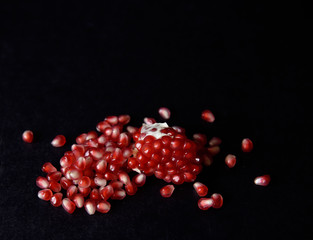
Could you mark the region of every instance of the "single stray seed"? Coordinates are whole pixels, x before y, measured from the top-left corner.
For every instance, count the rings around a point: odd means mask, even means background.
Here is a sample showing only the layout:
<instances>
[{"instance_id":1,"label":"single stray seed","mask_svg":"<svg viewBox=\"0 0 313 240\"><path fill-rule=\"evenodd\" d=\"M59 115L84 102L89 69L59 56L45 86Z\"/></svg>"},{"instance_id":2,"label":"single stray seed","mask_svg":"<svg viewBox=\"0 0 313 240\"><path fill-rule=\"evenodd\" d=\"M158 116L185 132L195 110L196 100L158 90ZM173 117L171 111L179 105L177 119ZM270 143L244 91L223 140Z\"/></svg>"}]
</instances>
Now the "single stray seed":
<instances>
[{"instance_id":1,"label":"single stray seed","mask_svg":"<svg viewBox=\"0 0 313 240\"><path fill-rule=\"evenodd\" d=\"M262 186L266 186L270 183L271 177L270 179L270 175L262 175L264 176L259 176L254 179L254 183L257 185Z\"/></svg>"},{"instance_id":2,"label":"single stray seed","mask_svg":"<svg viewBox=\"0 0 313 240\"><path fill-rule=\"evenodd\" d=\"M54 147L60 147L64 146L65 142L66 144L66 140L65 136L61 135L58 135L52 140L51 145Z\"/></svg>"},{"instance_id":3,"label":"single stray seed","mask_svg":"<svg viewBox=\"0 0 313 240\"><path fill-rule=\"evenodd\" d=\"M168 185L164 186L162 189L161 187L160 193L162 197L167 198L171 197L172 194L175 188L173 185Z\"/></svg>"},{"instance_id":4,"label":"single stray seed","mask_svg":"<svg viewBox=\"0 0 313 240\"><path fill-rule=\"evenodd\" d=\"M228 154L225 158L225 162L226 164L229 168L233 168L235 166L236 162L236 156L232 155L233 154Z\"/></svg>"},{"instance_id":5,"label":"single stray seed","mask_svg":"<svg viewBox=\"0 0 313 240\"><path fill-rule=\"evenodd\" d=\"M242 151L245 152L251 152L253 148L253 144L251 140L248 138L246 138L242 140L242 144L241 148L242 146Z\"/></svg>"},{"instance_id":6,"label":"single stray seed","mask_svg":"<svg viewBox=\"0 0 313 240\"><path fill-rule=\"evenodd\" d=\"M33 132L29 130L27 130L23 132L22 137L23 141L27 143L31 143L33 140Z\"/></svg>"},{"instance_id":7,"label":"single stray seed","mask_svg":"<svg viewBox=\"0 0 313 240\"><path fill-rule=\"evenodd\" d=\"M198 201L198 205L199 209L203 210L207 210L213 206L214 202L212 198L200 198Z\"/></svg>"},{"instance_id":8,"label":"single stray seed","mask_svg":"<svg viewBox=\"0 0 313 240\"><path fill-rule=\"evenodd\" d=\"M203 112L202 110L201 118L207 122L213 123L215 121L215 117L211 111L209 110L204 110Z\"/></svg>"},{"instance_id":9,"label":"single stray seed","mask_svg":"<svg viewBox=\"0 0 313 240\"><path fill-rule=\"evenodd\" d=\"M207 195L208 191L208 190L207 186L202 183L198 182L195 182L193 185L194 188L197 193L200 197L203 197Z\"/></svg>"}]
</instances>

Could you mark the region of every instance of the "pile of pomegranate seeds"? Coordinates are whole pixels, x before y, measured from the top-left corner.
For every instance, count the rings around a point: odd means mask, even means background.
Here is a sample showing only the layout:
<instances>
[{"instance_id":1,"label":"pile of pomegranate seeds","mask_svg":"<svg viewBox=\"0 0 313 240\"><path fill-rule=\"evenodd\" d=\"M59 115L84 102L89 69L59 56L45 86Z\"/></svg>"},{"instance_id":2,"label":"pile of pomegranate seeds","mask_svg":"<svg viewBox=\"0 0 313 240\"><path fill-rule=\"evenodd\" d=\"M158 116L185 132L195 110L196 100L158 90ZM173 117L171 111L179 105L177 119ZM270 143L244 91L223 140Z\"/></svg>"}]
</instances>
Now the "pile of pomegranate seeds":
<instances>
[{"instance_id":1,"label":"pile of pomegranate seeds","mask_svg":"<svg viewBox=\"0 0 313 240\"><path fill-rule=\"evenodd\" d=\"M36 179L36 185L41 189L38 193L38 197L43 200L48 201L55 207L62 206L68 213L72 214L76 208L84 208L89 215L93 215L97 211L101 213L107 213L112 208L108 200L122 200L128 195L136 194L138 187L142 187L146 181L146 176L152 175L169 183L180 184L187 182L194 182L202 169L202 165L208 166L212 164L213 157L220 152L221 139L214 137L208 142L206 135L199 133L193 135L193 140L186 138L185 129L177 126L170 127L165 123L157 123L154 118L144 118L144 124L139 128L131 126L124 127L130 120L130 115L108 116L101 122L97 124L96 128L100 134L95 131L81 134L76 139L76 144L71 145L71 151L66 151L60 160L60 172L49 161L43 165L42 171L48 175L44 177L40 176ZM208 188L203 183L195 182L193 186L199 197L198 205L201 210L206 210L210 208L220 208L223 204L223 197L217 193L212 194L210 198L204 198L208 193ZM175 188L173 184L163 186L160 191L161 196L166 198L171 197ZM50 144L55 147L62 147L66 142L64 135L57 135ZM253 145L251 139L244 139L242 143L242 151L247 152L252 151ZM208 122L212 122L216 119L210 110L203 110L201 117ZM270 179L268 175L255 178L255 184L265 186L269 183ZM231 168L236 164L236 157L230 154L224 159L227 166ZM164 119L170 119L170 110L164 107L159 109L160 116ZM25 131L22 138L26 142L31 142L33 136L31 131ZM138 172L134 177L130 177L130 172Z\"/></svg>"}]
</instances>

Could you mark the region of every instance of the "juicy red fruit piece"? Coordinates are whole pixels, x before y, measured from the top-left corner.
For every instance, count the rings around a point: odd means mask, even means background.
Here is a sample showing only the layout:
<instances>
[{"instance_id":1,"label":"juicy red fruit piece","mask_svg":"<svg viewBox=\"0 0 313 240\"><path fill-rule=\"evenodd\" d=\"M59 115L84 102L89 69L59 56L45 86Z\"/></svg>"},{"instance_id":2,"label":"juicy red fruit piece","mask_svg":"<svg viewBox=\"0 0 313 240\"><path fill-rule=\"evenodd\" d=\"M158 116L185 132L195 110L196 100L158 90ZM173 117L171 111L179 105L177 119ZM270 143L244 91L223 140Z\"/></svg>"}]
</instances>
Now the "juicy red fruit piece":
<instances>
[{"instance_id":1,"label":"juicy red fruit piece","mask_svg":"<svg viewBox=\"0 0 313 240\"><path fill-rule=\"evenodd\" d=\"M33 139L33 132L31 130L27 130L23 132L22 137L23 141L27 143L32 143Z\"/></svg>"},{"instance_id":2,"label":"juicy red fruit piece","mask_svg":"<svg viewBox=\"0 0 313 240\"><path fill-rule=\"evenodd\" d=\"M52 206L53 205L55 207L59 207L62 203L62 199L63 195L62 193L56 193L51 197L50 201Z\"/></svg>"},{"instance_id":3,"label":"juicy red fruit piece","mask_svg":"<svg viewBox=\"0 0 313 240\"><path fill-rule=\"evenodd\" d=\"M37 176L36 183L36 184L39 188L44 189L48 188L49 186L49 181L44 177L39 176L38 178Z\"/></svg>"},{"instance_id":4,"label":"juicy red fruit piece","mask_svg":"<svg viewBox=\"0 0 313 240\"><path fill-rule=\"evenodd\" d=\"M50 173L55 172L58 170L49 162L45 163L42 167L42 171L49 174Z\"/></svg>"},{"instance_id":5,"label":"juicy red fruit piece","mask_svg":"<svg viewBox=\"0 0 313 240\"><path fill-rule=\"evenodd\" d=\"M170 117L171 113L169 109L165 107L161 107L158 111L160 115L163 119L168 120Z\"/></svg>"},{"instance_id":6,"label":"juicy red fruit piece","mask_svg":"<svg viewBox=\"0 0 313 240\"><path fill-rule=\"evenodd\" d=\"M215 121L215 117L211 111L209 110L205 110L203 111L202 112L201 117L204 121L212 123Z\"/></svg>"},{"instance_id":7,"label":"juicy red fruit piece","mask_svg":"<svg viewBox=\"0 0 313 240\"><path fill-rule=\"evenodd\" d=\"M52 140L51 145L54 147L61 147L65 145L66 141L66 139L64 135L58 135Z\"/></svg>"},{"instance_id":8,"label":"juicy red fruit piece","mask_svg":"<svg viewBox=\"0 0 313 240\"><path fill-rule=\"evenodd\" d=\"M38 198L43 199L41 200L49 201L53 195L52 191L49 189L43 189L45 190L40 190L38 193Z\"/></svg>"},{"instance_id":9,"label":"juicy red fruit piece","mask_svg":"<svg viewBox=\"0 0 313 240\"><path fill-rule=\"evenodd\" d=\"M66 211L71 214L75 211L76 207L75 203L73 202L68 198L64 198L62 201L62 206L64 209Z\"/></svg>"},{"instance_id":10,"label":"juicy red fruit piece","mask_svg":"<svg viewBox=\"0 0 313 240\"><path fill-rule=\"evenodd\" d=\"M212 201L213 199L213 203L212 207L215 208L221 208L223 204L223 198L221 194L215 193L211 195Z\"/></svg>"},{"instance_id":11,"label":"juicy red fruit piece","mask_svg":"<svg viewBox=\"0 0 313 240\"><path fill-rule=\"evenodd\" d=\"M214 202L215 201L211 198L200 198L198 201L198 205L199 209L203 210L207 210L213 206Z\"/></svg>"},{"instance_id":12,"label":"juicy red fruit piece","mask_svg":"<svg viewBox=\"0 0 313 240\"><path fill-rule=\"evenodd\" d=\"M172 193L173 194L175 187L172 185L168 185L164 186L164 187L160 189L160 193L162 197L167 198L171 197Z\"/></svg>"},{"instance_id":13,"label":"juicy red fruit piece","mask_svg":"<svg viewBox=\"0 0 313 240\"><path fill-rule=\"evenodd\" d=\"M242 142L241 147L243 152L251 152L253 148L253 142L248 138L246 138L242 140Z\"/></svg>"},{"instance_id":14,"label":"juicy red fruit piece","mask_svg":"<svg viewBox=\"0 0 313 240\"><path fill-rule=\"evenodd\" d=\"M271 177L270 179L270 175L262 175L264 176L259 176L254 179L255 186L256 185L262 186L266 186L270 183Z\"/></svg>"},{"instance_id":15,"label":"juicy red fruit piece","mask_svg":"<svg viewBox=\"0 0 313 240\"><path fill-rule=\"evenodd\" d=\"M200 197L203 197L207 195L208 191L208 190L207 186L202 183L198 182L195 182L193 185L194 188L197 193Z\"/></svg>"},{"instance_id":16,"label":"juicy red fruit piece","mask_svg":"<svg viewBox=\"0 0 313 240\"><path fill-rule=\"evenodd\" d=\"M236 156L231 154L229 154L225 157L225 161L226 165L230 168L233 168L235 166L236 162Z\"/></svg>"}]
</instances>

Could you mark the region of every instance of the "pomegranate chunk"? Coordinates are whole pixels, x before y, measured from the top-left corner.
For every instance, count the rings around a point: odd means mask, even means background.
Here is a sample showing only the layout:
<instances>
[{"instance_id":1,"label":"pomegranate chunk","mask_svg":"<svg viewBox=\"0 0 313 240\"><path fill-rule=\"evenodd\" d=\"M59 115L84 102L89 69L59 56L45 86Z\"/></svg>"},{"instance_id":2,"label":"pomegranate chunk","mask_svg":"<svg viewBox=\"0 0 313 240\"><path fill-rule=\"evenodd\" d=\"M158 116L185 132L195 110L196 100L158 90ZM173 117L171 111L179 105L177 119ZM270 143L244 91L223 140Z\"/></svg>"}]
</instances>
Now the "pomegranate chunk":
<instances>
[{"instance_id":1,"label":"pomegranate chunk","mask_svg":"<svg viewBox=\"0 0 313 240\"><path fill-rule=\"evenodd\" d=\"M242 145L241 145L243 153L244 152L251 152L253 148L253 145L252 141L248 138L246 138L242 140Z\"/></svg>"},{"instance_id":2,"label":"pomegranate chunk","mask_svg":"<svg viewBox=\"0 0 313 240\"><path fill-rule=\"evenodd\" d=\"M33 132L31 130L27 130L23 132L22 137L23 141L27 143L32 143L33 139Z\"/></svg>"},{"instance_id":3,"label":"pomegranate chunk","mask_svg":"<svg viewBox=\"0 0 313 240\"><path fill-rule=\"evenodd\" d=\"M203 210L207 210L213 206L214 202L212 198L200 198L198 201L198 205L199 209Z\"/></svg>"},{"instance_id":4,"label":"pomegranate chunk","mask_svg":"<svg viewBox=\"0 0 313 240\"><path fill-rule=\"evenodd\" d=\"M209 110L205 110L203 111L202 112L201 117L204 121L212 123L215 121L215 117L211 111Z\"/></svg>"},{"instance_id":5,"label":"pomegranate chunk","mask_svg":"<svg viewBox=\"0 0 313 240\"><path fill-rule=\"evenodd\" d=\"M270 175L262 175L264 176L259 176L254 179L255 186L256 185L262 186L266 186L270 183L271 177L270 179Z\"/></svg>"},{"instance_id":6,"label":"pomegranate chunk","mask_svg":"<svg viewBox=\"0 0 313 240\"><path fill-rule=\"evenodd\" d=\"M62 201L62 206L65 210L66 211L71 214L75 211L76 207L75 203L73 202L68 198L64 198Z\"/></svg>"},{"instance_id":7,"label":"pomegranate chunk","mask_svg":"<svg viewBox=\"0 0 313 240\"><path fill-rule=\"evenodd\" d=\"M208 191L208 190L207 186L202 183L198 182L195 182L193 185L194 188L197 193L200 197L203 197L207 195Z\"/></svg>"},{"instance_id":8,"label":"pomegranate chunk","mask_svg":"<svg viewBox=\"0 0 313 240\"><path fill-rule=\"evenodd\" d=\"M225 162L226 164L229 168L233 168L235 166L236 162L236 156L232 155L233 154L228 154L225 158Z\"/></svg>"},{"instance_id":9,"label":"pomegranate chunk","mask_svg":"<svg viewBox=\"0 0 313 240\"><path fill-rule=\"evenodd\" d=\"M61 135L58 135L52 140L51 145L54 147L61 147L65 145L66 141L66 140L65 136Z\"/></svg>"},{"instance_id":10,"label":"pomegranate chunk","mask_svg":"<svg viewBox=\"0 0 313 240\"><path fill-rule=\"evenodd\" d=\"M172 185L168 185L164 186L162 189L161 187L160 193L162 197L167 198L171 197L172 193L173 194L175 187Z\"/></svg>"}]
</instances>

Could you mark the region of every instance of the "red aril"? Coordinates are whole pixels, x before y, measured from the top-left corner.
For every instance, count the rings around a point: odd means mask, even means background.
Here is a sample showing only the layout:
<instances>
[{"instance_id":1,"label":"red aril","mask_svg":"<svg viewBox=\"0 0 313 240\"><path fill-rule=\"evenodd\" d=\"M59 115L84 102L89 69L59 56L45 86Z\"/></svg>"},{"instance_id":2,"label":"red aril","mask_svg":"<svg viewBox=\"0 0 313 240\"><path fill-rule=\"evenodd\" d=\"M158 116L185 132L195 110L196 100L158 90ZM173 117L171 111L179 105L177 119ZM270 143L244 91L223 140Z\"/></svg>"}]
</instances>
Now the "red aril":
<instances>
[{"instance_id":1,"label":"red aril","mask_svg":"<svg viewBox=\"0 0 313 240\"><path fill-rule=\"evenodd\" d=\"M141 187L145 184L146 180L146 175L144 174L137 174L137 175L133 177L132 181L138 186L136 187Z\"/></svg>"},{"instance_id":2,"label":"red aril","mask_svg":"<svg viewBox=\"0 0 313 240\"><path fill-rule=\"evenodd\" d=\"M202 112L201 117L204 121L212 123L215 121L215 117L211 111L209 110L205 110L203 111Z\"/></svg>"},{"instance_id":3,"label":"red aril","mask_svg":"<svg viewBox=\"0 0 313 240\"><path fill-rule=\"evenodd\" d=\"M33 139L33 132L29 130L27 130L23 132L22 137L23 141L27 143L32 143Z\"/></svg>"},{"instance_id":4,"label":"red aril","mask_svg":"<svg viewBox=\"0 0 313 240\"><path fill-rule=\"evenodd\" d=\"M226 165L230 168L233 168L235 166L236 162L236 156L231 154L229 154L225 157L225 161Z\"/></svg>"},{"instance_id":5,"label":"red aril","mask_svg":"<svg viewBox=\"0 0 313 240\"><path fill-rule=\"evenodd\" d=\"M38 178L37 176L36 183L36 184L39 188L44 189L48 188L49 186L49 182L45 177L39 176Z\"/></svg>"},{"instance_id":6,"label":"red aril","mask_svg":"<svg viewBox=\"0 0 313 240\"><path fill-rule=\"evenodd\" d=\"M52 140L51 145L54 147L61 147L65 145L66 141L66 140L65 136L61 135L58 135Z\"/></svg>"},{"instance_id":7,"label":"red aril","mask_svg":"<svg viewBox=\"0 0 313 240\"><path fill-rule=\"evenodd\" d=\"M116 189L118 190L114 190L114 192L112 196L111 195L111 199L116 200L121 200L125 198L126 196L126 192L122 189Z\"/></svg>"},{"instance_id":8,"label":"red aril","mask_svg":"<svg viewBox=\"0 0 313 240\"><path fill-rule=\"evenodd\" d=\"M54 192L60 192L61 191L61 187L60 183L57 182L53 180L51 181L50 181L49 185L49 189L50 189Z\"/></svg>"},{"instance_id":9,"label":"red aril","mask_svg":"<svg viewBox=\"0 0 313 240\"><path fill-rule=\"evenodd\" d=\"M86 197L90 194L91 190L91 188L90 187L86 188L84 188L78 187L79 192L85 197Z\"/></svg>"},{"instance_id":10,"label":"red aril","mask_svg":"<svg viewBox=\"0 0 313 240\"><path fill-rule=\"evenodd\" d=\"M107 186L100 188L100 195L102 199L107 200L113 195L114 191L113 187L111 185L107 185Z\"/></svg>"},{"instance_id":11,"label":"red aril","mask_svg":"<svg viewBox=\"0 0 313 240\"><path fill-rule=\"evenodd\" d=\"M200 198L198 201L198 205L199 209L203 210L207 210L213 206L214 202L212 198Z\"/></svg>"},{"instance_id":12,"label":"red aril","mask_svg":"<svg viewBox=\"0 0 313 240\"><path fill-rule=\"evenodd\" d=\"M164 186L162 189L161 187L160 193L162 197L167 198L171 197L171 195L172 195L175 188L173 185L168 185Z\"/></svg>"},{"instance_id":13,"label":"red aril","mask_svg":"<svg viewBox=\"0 0 313 240\"><path fill-rule=\"evenodd\" d=\"M41 200L49 201L53 195L52 191L49 189L43 189L45 190L40 190L38 193L38 198L43 199Z\"/></svg>"},{"instance_id":14,"label":"red aril","mask_svg":"<svg viewBox=\"0 0 313 240\"><path fill-rule=\"evenodd\" d=\"M262 175L264 176L259 176L254 179L255 186L256 185L262 186L266 186L270 183L271 177L270 179L270 175Z\"/></svg>"},{"instance_id":15,"label":"red aril","mask_svg":"<svg viewBox=\"0 0 313 240\"><path fill-rule=\"evenodd\" d=\"M86 200L84 204L86 212L90 215L91 215L95 214L96 208L96 202L94 200L90 199L89 199L87 200Z\"/></svg>"},{"instance_id":16,"label":"red aril","mask_svg":"<svg viewBox=\"0 0 313 240\"><path fill-rule=\"evenodd\" d=\"M75 194L76 194L78 190L76 186L75 185L71 185L67 190L67 197L70 199L72 199Z\"/></svg>"},{"instance_id":17,"label":"red aril","mask_svg":"<svg viewBox=\"0 0 313 240\"><path fill-rule=\"evenodd\" d=\"M80 193L78 193L73 196L73 201L75 204L77 208L82 208L84 205L84 195Z\"/></svg>"},{"instance_id":18,"label":"red aril","mask_svg":"<svg viewBox=\"0 0 313 240\"><path fill-rule=\"evenodd\" d=\"M107 182L108 181L104 178L100 177L96 177L95 176L94 181L97 186L103 187L101 186L106 186Z\"/></svg>"},{"instance_id":19,"label":"red aril","mask_svg":"<svg viewBox=\"0 0 313 240\"><path fill-rule=\"evenodd\" d=\"M221 194L215 193L211 195L212 201L213 199L213 203L212 207L215 208L221 208L223 204L223 198Z\"/></svg>"},{"instance_id":20,"label":"red aril","mask_svg":"<svg viewBox=\"0 0 313 240\"><path fill-rule=\"evenodd\" d=\"M82 188L86 188L90 186L91 185L91 181L89 177L85 176L81 178L78 183L78 186Z\"/></svg>"},{"instance_id":21,"label":"red aril","mask_svg":"<svg viewBox=\"0 0 313 240\"><path fill-rule=\"evenodd\" d=\"M125 186L125 190L128 195L135 195L135 194L137 191L137 185L134 183L131 182L129 183Z\"/></svg>"},{"instance_id":22,"label":"red aril","mask_svg":"<svg viewBox=\"0 0 313 240\"><path fill-rule=\"evenodd\" d=\"M62 176L62 173L58 171L50 173L47 175L47 179L50 181L51 181L53 180L58 182L58 180L59 182Z\"/></svg>"},{"instance_id":23,"label":"red aril","mask_svg":"<svg viewBox=\"0 0 313 240\"><path fill-rule=\"evenodd\" d=\"M102 199L101 198L101 197L98 189L94 188L90 193L90 199L97 201Z\"/></svg>"},{"instance_id":24,"label":"red aril","mask_svg":"<svg viewBox=\"0 0 313 240\"><path fill-rule=\"evenodd\" d=\"M75 203L73 202L68 198L64 198L62 201L62 206L65 210L66 211L71 214L75 211L76 207Z\"/></svg>"},{"instance_id":25,"label":"red aril","mask_svg":"<svg viewBox=\"0 0 313 240\"><path fill-rule=\"evenodd\" d=\"M57 170L50 162L46 162L42 167L42 171L49 174L49 173L56 172Z\"/></svg>"},{"instance_id":26,"label":"red aril","mask_svg":"<svg viewBox=\"0 0 313 240\"><path fill-rule=\"evenodd\" d=\"M66 190L74 183L72 181L64 177L63 176L60 180L61 187Z\"/></svg>"},{"instance_id":27,"label":"red aril","mask_svg":"<svg viewBox=\"0 0 313 240\"><path fill-rule=\"evenodd\" d=\"M208 190L207 186L202 183L198 182L195 182L193 185L194 188L197 193L200 197L203 197L207 195L208 191Z\"/></svg>"},{"instance_id":28,"label":"red aril","mask_svg":"<svg viewBox=\"0 0 313 240\"><path fill-rule=\"evenodd\" d=\"M158 111L158 112L162 118L166 120L170 118L171 113L169 109L165 107L161 107Z\"/></svg>"},{"instance_id":29,"label":"red aril","mask_svg":"<svg viewBox=\"0 0 313 240\"><path fill-rule=\"evenodd\" d=\"M212 137L209 142L209 145L212 146L219 146L222 142L222 140L220 138L216 137Z\"/></svg>"},{"instance_id":30,"label":"red aril","mask_svg":"<svg viewBox=\"0 0 313 240\"><path fill-rule=\"evenodd\" d=\"M96 209L97 211L102 213L106 213L110 211L111 207L110 203L106 201L101 201L97 204Z\"/></svg>"},{"instance_id":31,"label":"red aril","mask_svg":"<svg viewBox=\"0 0 313 240\"><path fill-rule=\"evenodd\" d=\"M242 144L241 147L243 152L251 152L253 148L253 144L251 140L248 138L246 138L242 140Z\"/></svg>"},{"instance_id":32,"label":"red aril","mask_svg":"<svg viewBox=\"0 0 313 240\"><path fill-rule=\"evenodd\" d=\"M51 205L55 206L53 207L58 207L62 204L62 200L63 194L61 193L56 193L51 197L50 201Z\"/></svg>"}]
</instances>

